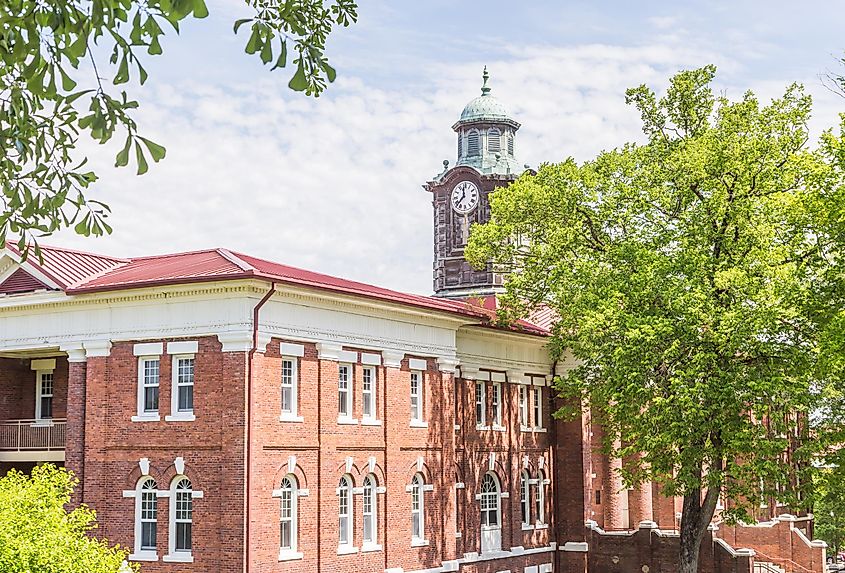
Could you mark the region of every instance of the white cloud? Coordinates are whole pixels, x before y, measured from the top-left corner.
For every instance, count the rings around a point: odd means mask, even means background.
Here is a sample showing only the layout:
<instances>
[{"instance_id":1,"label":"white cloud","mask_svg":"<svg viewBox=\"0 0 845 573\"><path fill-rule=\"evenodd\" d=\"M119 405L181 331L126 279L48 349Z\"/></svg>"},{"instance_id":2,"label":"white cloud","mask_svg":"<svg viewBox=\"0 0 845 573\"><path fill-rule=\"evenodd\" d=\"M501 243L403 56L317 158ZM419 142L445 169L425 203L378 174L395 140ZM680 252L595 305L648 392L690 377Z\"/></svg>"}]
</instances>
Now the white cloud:
<instances>
[{"instance_id":1,"label":"white cloud","mask_svg":"<svg viewBox=\"0 0 845 573\"><path fill-rule=\"evenodd\" d=\"M143 134L167 146L167 159L139 178L129 169L112 169L113 154L98 147L91 152L102 179L93 192L112 206L115 235L95 241L65 233L47 242L118 255L137 255L221 246L297 266L408 291L427 293L431 290L431 199L419 186L440 170L444 157L454 162L455 140L450 128L465 103L479 92L481 62L422 66L420 73L429 90L399 86L389 89L375 87L362 78L342 76L326 95L314 101L290 92L282 79L265 75L253 84L227 85L224 69L217 84L199 84L188 80L147 90L138 119ZM518 157L531 165L572 156L581 159L639 137L639 116L624 104L624 89L644 82L660 89L675 70L715 62L736 79L743 67L723 51L668 41L643 46L585 45L565 48L539 45L515 47L497 61L488 61L495 95L507 103L523 126L517 139ZM833 103L824 108L825 124L832 124ZM725 84L735 98L747 87L735 88Z\"/></svg>"}]
</instances>

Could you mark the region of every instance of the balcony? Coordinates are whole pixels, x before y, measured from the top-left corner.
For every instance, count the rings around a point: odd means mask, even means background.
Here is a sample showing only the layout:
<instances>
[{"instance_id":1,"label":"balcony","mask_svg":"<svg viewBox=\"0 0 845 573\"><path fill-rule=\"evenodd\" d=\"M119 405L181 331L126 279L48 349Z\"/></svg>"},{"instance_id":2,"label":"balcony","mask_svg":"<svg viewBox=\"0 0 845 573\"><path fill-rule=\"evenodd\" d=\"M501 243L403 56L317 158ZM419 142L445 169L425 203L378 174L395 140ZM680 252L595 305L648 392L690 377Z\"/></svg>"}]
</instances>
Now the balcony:
<instances>
[{"instance_id":1,"label":"balcony","mask_svg":"<svg viewBox=\"0 0 845 573\"><path fill-rule=\"evenodd\" d=\"M48 461L57 462L64 462L65 458L66 427L67 423L66 419L37 420L33 419L21 419L0 421L0 461L7 462L29 461L42 462Z\"/></svg>"}]
</instances>

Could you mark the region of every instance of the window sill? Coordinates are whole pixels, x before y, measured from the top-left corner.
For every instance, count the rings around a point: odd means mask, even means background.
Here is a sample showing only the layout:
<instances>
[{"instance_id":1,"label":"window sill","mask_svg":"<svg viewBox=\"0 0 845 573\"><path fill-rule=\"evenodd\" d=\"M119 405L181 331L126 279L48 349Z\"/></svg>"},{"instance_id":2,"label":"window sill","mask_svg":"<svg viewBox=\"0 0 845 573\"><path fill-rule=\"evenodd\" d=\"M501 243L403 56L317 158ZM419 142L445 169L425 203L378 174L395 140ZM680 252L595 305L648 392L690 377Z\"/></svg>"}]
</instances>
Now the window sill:
<instances>
[{"instance_id":1,"label":"window sill","mask_svg":"<svg viewBox=\"0 0 845 573\"><path fill-rule=\"evenodd\" d=\"M501 432L505 432L507 428L504 426L498 424L494 424L492 427L493 432L494 431Z\"/></svg>"},{"instance_id":2,"label":"window sill","mask_svg":"<svg viewBox=\"0 0 845 573\"><path fill-rule=\"evenodd\" d=\"M283 422L287 422L300 423L304 422L304 418L302 416L298 416L292 413L284 413L279 416L279 421Z\"/></svg>"},{"instance_id":3,"label":"window sill","mask_svg":"<svg viewBox=\"0 0 845 573\"><path fill-rule=\"evenodd\" d=\"M371 418L366 418L366 417L361 420L361 425L366 426L382 426L382 421L377 419Z\"/></svg>"},{"instance_id":4,"label":"window sill","mask_svg":"<svg viewBox=\"0 0 845 573\"><path fill-rule=\"evenodd\" d=\"M415 428L428 428L428 423L424 421L418 420L411 420L409 424L410 427Z\"/></svg>"},{"instance_id":5,"label":"window sill","mask_svg":"<svg viewBox=\"0 0 845 573\"><path fill-rule=\"evenodd\" d=\"M165 415L165 422L179 422L184 421L188 422L196 420L196 416L192 413L184 412L171 415Z\"/></svg>"},{"instance_id":6,"label":"window sill","mask_svg":"<svg viewBox=\"0 0 845 573\"><path fill-rule=\"evenodd\" d=\"M412 539L411 543L411 547L421 547L428 546L430 545L430 541L425 539Z\"/></svg>"},{"instance_id":7,"label":"window sill","mask_svg":"<svg viewBox=\"0 0 845 573\"><path fill-rule=\"evenodd\" d=\"M535 526L530 524L525 523L521 523L521 530L524 531L530 531L535 529Z\"/></svg>"},{"instance_id":8,"label":"window sill","mask_svg":"<svg viewBox=\"0 0 845 573\"><path fill-rule=\"evenodd\" d=\"M371 552L380 551L384 548L381 544L369 543L364 543L361 548L361 553L367 552Z\"/></svg>"},{"instance_id":9,"label":"window sill","mask_svg":"<svg viewBox=\"0 0 845 573\"><path fill-rule=\"evenodd\" d=\"M288 561L299 560L303 559L304 555L302 552L298 552L290 550L279 550L278 561Z\"/></svg>"},{"instance_id":10,"label":"window sill","mask_svg":"<svg viewBox=\"0 0 845 573\"><path fill-rule=\"evenodd\" d=\"M30 427L49 427L54 426L54 423L52 419L40 419L35 421L30 424Z\"/></svg>"},{"instance_id":11,"label":"window sill","mask_svg":"<svg viewBox=\"0 0 845 573\"><path fill-rule=\"evenodd\" d=\"M162 561L165 562L192 563L195 561L191 553L185 552L179 552L177 553L173 553L163 556Z\"/></svg>"},{"instance_id":12,"label":"window sill","mask_svg":"<svg viewBox=\"0 0 845 573\"><path fill-rule=\"evenodd\" d=\"M127 557L129 561L138 561L153 562L158 561L158 554L154 551L139 551L139 552L131 554Z\"/></svg>"},{"instance_id":13,"label":"window sill","mask_svg":"<svg viewBox=\"0 0 845 573\"><path fill-rule=\"evenodd\" d=\"M478 425L478 423L475 427L476 430L479 431L485 431L490 430L490 426L484 425Z\"/></svg>"},{"instance_id":14,"label":"window sill","mask_svg":"<svg viewBox=\"0 0 845 573\"><path fill-rule=\"evenodd\" d=\"M539 530L548 529L548 524L544 523L536 523L534 527L535 530Z\"/></svg>"},{"instance_id":15,"label":"window sill","mask_svg":"<svg viewBox=\"0 0 845 573\"><path fill-rule=\"evenodd\" d=\"M338 416L337 420L337 424L342 425L356 425L359 423L357 419L351 417L345 416Z\"/></svg>"},{"instance_id":16,"label":"window sill","mask_svg":"<svg viewBox=\"0 0 845 573\"><path fill-rule=\"evenodd\" d=\"M337 550L337 555L344 555L355 554L359 553L359 549L357 547L349 546L339 546Z\"/></svg>"},{"instance_id":17,"label":"window sill","mask_svg":"<svg viewBox=\"0 0 845 573\"><path fill-rule=\"evenodd\" d=\"M546 433L547 431L548 430L544 427L535 427L534 429L533 427L533 432L538 433Z\"/></svg>"},{"instance_id":18,"label":"window sill","mask_svg":"<svg viewBox=\"0 0 845 573\"><path fill-rule=\"evenodd\" d=\"M146 414L144 415L135 415L131 417L131 422L159 422L161 417L157 414L151 415Z\"/></svg>"}]
</instances>

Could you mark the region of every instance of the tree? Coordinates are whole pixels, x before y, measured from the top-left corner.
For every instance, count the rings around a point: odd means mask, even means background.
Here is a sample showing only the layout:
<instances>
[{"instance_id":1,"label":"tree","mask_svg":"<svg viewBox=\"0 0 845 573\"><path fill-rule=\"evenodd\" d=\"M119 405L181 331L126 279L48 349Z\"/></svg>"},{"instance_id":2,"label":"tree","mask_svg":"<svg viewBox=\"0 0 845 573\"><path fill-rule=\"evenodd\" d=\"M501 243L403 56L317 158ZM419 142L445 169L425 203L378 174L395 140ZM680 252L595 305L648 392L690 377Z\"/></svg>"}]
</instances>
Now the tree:
<instances>
[{"instance_id":1,"label":"tree","mask_svg":"<svg viewBox=\"0 0 845 573\"><path fill-rule=\"evenodd\" d=\"M6 573L44 573L58 571L65 573L116 573L120 571L134 571L138 569L124 563L129 552L119 546L111 547L106 542L89 535L96 525L94 512L83 505L68 512L64 507L69 503L71 492L78 482L68 470L48 464L34 468L30 477L13 470L0 479L0 569Z\"/></svg>"},{"instance_id":2,"label":"tree","mask_svg":"<svg viewBox=\"0 0 845 573\"><path fill-rule=\"evenodd\" d=\"M818 434L809 427L828 383L817 361L820 340L842 306L836 230L844 228L837 204L842 204L841 172L833 167L843 139L828 132L820 149L808 150L806 125L812 102L797 84L764 107L750 91L736 102L712 95L713 66L676 74L662 99L644 85L627 91L626 101L641 112L645 144L627 144L579 165L573 159L543 167L493 195L491 223L472 229L467 255L476 266L491 260L496 269L508 274L501 319L511 321L539 305L549 305L559 316L551 343L558 357L570 351L579 365L555 383L572 405L557 414L578 416L583 402L606 431L605 453L627 460L621 474L628 486L654 479L667 496L683 496L679 572L696 573L699 547L721 495L732 501L725 517L748 521L761 498L797 502L799 488L809 488L812 460L821 446Z\"/></svg>"},{"instance_id":3,"label":"tree","mask_svg":"<svg viewBox=\"0 0 845 573\"><path fill-rule=\"evenodd\" d=\"M814 531L816 537L826 542L832 550L832 556L838 556L845 542L845 485L843 473L839 467L830 467L822 470L817 477L817 492L814 513L815 520Z\"/></svg>"},{"instance_id":4,"label":"tree","mask_svg":"<svg viewBox=\"0 0 845 573\"><path fill-rule=\"evenodd\" d=\"M148 76L142 64L143 54L160 55L166 27L177 31L187 17L204 18L208 13L204 0L8 0L0 3L0 191L0 249L8 238L15 236L22 251L36 239L69 225L82 235L100 235L111 231L106 221L108 206L85 195L97 177L76 148L83 131L103 145L119 131L126 139L116 158L116 166L125 166L134 161L139 175L147 172L150 159L156 163L166 155L164 147L140 135L131 114L139 105L124 91L112 91L106 81L118 86L134 80L143 85ZM336 25L347 26L358 18L355 0L244 0L256 12L252 18L236 21L233 30L249 29L245 50L276 70L292 60L295 68L288 87L317 97L337 75L324 55L325 41Z\"/></svg>"}]
</instances>

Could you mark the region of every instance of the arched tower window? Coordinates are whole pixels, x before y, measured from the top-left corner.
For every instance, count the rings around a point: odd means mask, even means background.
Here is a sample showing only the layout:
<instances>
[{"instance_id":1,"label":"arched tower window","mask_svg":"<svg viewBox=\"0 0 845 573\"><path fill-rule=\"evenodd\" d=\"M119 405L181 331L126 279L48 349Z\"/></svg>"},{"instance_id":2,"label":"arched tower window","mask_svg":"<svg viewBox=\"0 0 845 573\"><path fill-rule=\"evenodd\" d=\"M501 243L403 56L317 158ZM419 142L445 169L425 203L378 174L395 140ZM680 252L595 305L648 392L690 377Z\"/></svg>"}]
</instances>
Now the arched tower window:
<instances>
[{"instance_id":1,"label":"arched tower window","mask_svg":"<svg viewBox=\"0 0 845 573\"><path fill-rule=\"evenodd\" d=\"M523 470L520 475L520 497L521 523L524 525L530 525L529 483L528 471Z\"/></svg>"},{"instance_id":2,"label":"arched tower window","mask_svg":"<svg viewBox=\"0 0 845 573\"><path fill-rule=\"evenodd\" d=\"M288 475L281 481L280 488L280 551L285 552L295 552L297 547L298 528L297 519L297 483L296 478L292 475Z\"/></svg>"},{"instance_id":3,"label":"arched tower window","mask_svg":"<svg viewBox=\"0 0 845 573\"><path fill-rule=\"evenodd\" d=\"M374 474L370 474L365 477L363 484L363 509L362 513L363 519L363 542L366 544L376 544L378 539L377 512L376 480Z\"/></svg>"},{"instance_id":4,"label":"arched tower window","mask_svg":"<svg viewBox=\"0 0 845 573\"><path fill-rule=\"evenodd\" d=\"M141 555L147 552L155 553L157 544L157 486L155 480L148 476L142 478L138 483L135 497L136 501L135 550L136 555Z\"/></svg>"},{"instance_id":5,"label":"arched tower window","mask_svg":"<svg viewBox=\"0 0 845 573\"><path fill-rule=\"evenodd\" d=\"M467 156L476 156L480 154L480 134L477 130L473 129L468 132L467 141Z\"/></svg>"},{"instance_id":6,"label":"arched tower window","mask_svg":"<svg viewBox=\"0 0 845 573\"><path fill-rule=\"evenodd\" d=\"M352 522L352 482L349 476L345 475L340 478L338 490L339 516L339 546L344 547L349 547L353 543L351 526Z\"/></svg>"},{"instance_id":7,"label":"arched tower window","mask_svg":"<svg viewBox=\"0 0 845 573\"><path fill-rule=\"evenodd\" d=\"M508 153L512 158L514 154L514 133L510 132L507 137L507 147Z\"/></svg>"},{"instance_id":8,"label":"arched tower window","mask_svg":"<svg viewBox=\"0 0 845 573\"><path fill-rule=\"evenodd\" d=\"M424 515L423 478L421 474L417 473L414 477L411 484L411 496L412 540L420 540L424 539Z\"/></svg>"},{"instance_id":9,"label":"arched tower window","mask_svg":"<svg viewBox=\"0 0 845 573\"><path fill-rule=\"evenodd\" d=\"M498 152L501 150L500 139L500 132L498 128L489 128L487 136L487 147L489 152Z\"/></svg>"},{"instance_id":10,"label":"arched tower window","mask_svg":"<svg viewBox=\"0 0 845 573\"><path fill-rule=\"evenodd\" d=\"M169 547L171 555L190 555L192 548L193 491L191 482L186 476L176 476L171 487L170 500L170 534Z\"/></svg>"}]
</instances>

